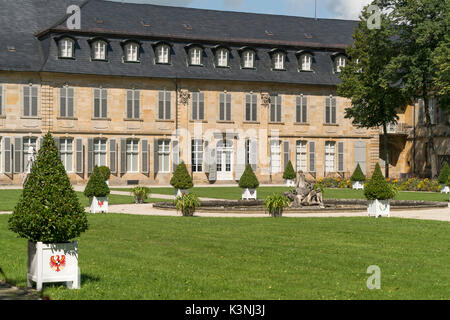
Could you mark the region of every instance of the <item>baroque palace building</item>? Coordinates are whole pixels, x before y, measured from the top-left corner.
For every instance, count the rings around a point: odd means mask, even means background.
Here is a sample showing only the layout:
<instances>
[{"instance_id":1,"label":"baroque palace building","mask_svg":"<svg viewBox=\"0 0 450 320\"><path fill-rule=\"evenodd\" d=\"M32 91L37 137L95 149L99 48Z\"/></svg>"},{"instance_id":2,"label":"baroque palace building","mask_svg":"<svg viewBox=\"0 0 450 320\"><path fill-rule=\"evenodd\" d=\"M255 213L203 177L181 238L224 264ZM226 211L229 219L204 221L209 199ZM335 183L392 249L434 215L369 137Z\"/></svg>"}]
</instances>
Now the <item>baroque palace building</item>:
<instances>
[{"instance_id":1,"label":"baroque palace building","mask_svg":"<svg viewBox=\"0 0 450 320\"><path fill-rule=\"evenodd\" d=\"M31 147L38 151L43 135L49 131L55 136L66 171L73 183L85 184L95 166L108 166L112 171L111 185L142 184L168 184L176 165L184 160L197 184L234 182L240 178L247 164L251 164L261 183L281 183L284 169L289 160L311 180L326 176L350 177L357 163L370 175L380 158L380 129L360 129L352 125L351 119L344 119L344 109L351 107L350 101L336 95L340 69L346 62L345 48L351 44L356 21L321 19L216 11L92 0L16 0L0 2L0 184L21 184ZM420 139L410 133L420 131L420 103L401 112L399 124L390 127L391 158L395 160L392 171L396 176L427 172L427 162L413 161L414 157L426 159ZM440 159L448 159L448 116L435 111L442 138L437 146ZM65 13L71 4L81 8L79 29L70 27L76 17Z\"/></svg>"}]
</instances>

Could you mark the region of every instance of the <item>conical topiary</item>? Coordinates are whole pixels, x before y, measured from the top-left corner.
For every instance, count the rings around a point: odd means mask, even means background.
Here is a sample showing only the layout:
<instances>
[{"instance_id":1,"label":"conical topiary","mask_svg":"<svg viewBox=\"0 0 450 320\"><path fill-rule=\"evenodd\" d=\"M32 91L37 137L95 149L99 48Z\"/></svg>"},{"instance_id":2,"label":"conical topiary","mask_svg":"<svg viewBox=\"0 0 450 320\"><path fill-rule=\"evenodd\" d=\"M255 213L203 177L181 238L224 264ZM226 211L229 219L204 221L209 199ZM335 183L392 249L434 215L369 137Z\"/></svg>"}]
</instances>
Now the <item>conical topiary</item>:
<instances>
[{"instance_id":1,"label":"conical topiary","mask_svg":"<svg viewBox=\"0 0 450 320\"><path fill-rule=\"evenodd\" d=\"M239 181L239 187L242 188L247 189L245 188L251 189L255 189L259 186L259 182L255 174L254 173L252 168L250 164L247 164L246 168Z\"/></svg>"},{"instance_id":2,"label":"conical topiary","mask_svg":"<svg viewBox=\"0 0 450 320\"><path fill-rule=\"evenodd\" d=\"M184 190L191 189L193 186L193 182L191 177L183 160L176 168L172 178L171 177L170 184L176 189L180 189Z\"/></svg>"},{"instance_id":3,"label":"conical topiary","mask_svg":"<svg viewBox=\"0 0 450 320\"><path fill-rule=\"evenodd\" d=\"M350 180L353 181L358 182L362 182L366 180L366 178L359 164L360 163L358 163L352 175Z\"/></svg>"},{"instance_id":4,"label":"conical topiary","mask_svg":"<svg viewBox=\"0 0 450 320\"><path fill-rule=\"evenodd\" d=\"M292 180L296 178L296 174L294 170L293 166L290 160L289 160L284 171L283 175L283 179L288 180Z\"/></svg>"},{"instance_id":5,"label":"conical topiary","mask_svg":"<svg viewBox=\"0 0 450 320\"><path fill-rule=\"evenodd\" d=\"M447 180L450 175L450 167L449 167L447 162L445 162L443 167L438 178L438 182L443 185L445 185L447 182Z\"/></svg>"},{"instance_id":6,"label":"conical topiary","mask_svg":"<svg viewBox=\"0 0 450 320\"><path fill-rule=\"evenodd\" d=\"M95 166L95 167L92 174L89 179L88 183L85 188L84 193L85 196L91 199L93 197L105 197L109 195L110 194L110 190L107 184L106 183L104 174L103 174L99 168L99 167Z\"/></svg>"},{"instance_id":7,"label":"conical topiary","mask_svg":"<svg viewBox=\"0 0 450 320\"><path fill-rule=\"evenodd\" d=\"M47 133L44 139L36 160L32 168L20 198L9 221L9 229L21 236L33 242L56 243L67 242L80 236L80 234L88 229L88 223L86 214L70 182L60 158L58 150L51 134Z\"/></svg>"},{"instance_id":8,"label":"conical topiary","mask_svg":"<svg viewBox=\"0 0 450 320\"><path fill-rule=\"evenodd\" d=\"M381 200L385 200L392 199L396 196L397 192L396 187L388 183L382 173L380 165L377 163L373 174L371 178L368 182L364 190L365 197L369 200L374 200L376 199Z\"/></svg>"}]
</instances>

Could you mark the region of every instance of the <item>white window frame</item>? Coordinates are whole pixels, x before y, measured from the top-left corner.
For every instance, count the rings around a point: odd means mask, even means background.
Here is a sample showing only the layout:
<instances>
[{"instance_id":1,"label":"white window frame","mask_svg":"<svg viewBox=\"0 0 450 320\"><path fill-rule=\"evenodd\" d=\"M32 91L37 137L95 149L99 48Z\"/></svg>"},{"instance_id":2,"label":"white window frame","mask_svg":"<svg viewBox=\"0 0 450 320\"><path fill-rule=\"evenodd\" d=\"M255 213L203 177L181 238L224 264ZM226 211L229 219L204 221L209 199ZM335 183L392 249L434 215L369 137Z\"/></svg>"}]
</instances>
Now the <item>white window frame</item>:
<instances>
[{"instance_id":1,"label":"white window frame","mask_svg":"<svg viewBox=\"0 0 450 320\"><path fill-rule=\"evenodd\" d=\"M258 98L257 94L251 93L247 93L249 94L245 94L244 101L244 110L245 122L257 122L258 120ZM250 99L250 105L249 112L251 113L247 113L247 100L248 96ZM253 114L253 105L256 105L255 111L256 115Z\"/></svg>"},{"instance_id":2,"label":"white window frame","mask_svg":"<svg viewBox=\"0 0 450 320\"><path fill-rule=\"evenodd\" d=\"M22 139L22 143L23 163L23 171L25 172L27 168L28 160L28 154L29 156L28 150L31 141L31 144L34 148L35 156L37 156L37 146L38 140L36 137L28 136L24 136Z\"/></svg>"},{"instance_id":3,"label":"white window frame","mask_svg":"<svg viewBox=\"0 0 450 320\"><path fill-rule=\"evenodd\" d=\"M223 48L222 48L218 50L216 54L217 54L217 66L220 67L228 67L228 59L229 53L227 49Z\"/></svg>"},{"instance_id":4,"label":"white window frame","mask_svg":"<svg viewBox=\"0 0 450 320\"><path fill-rule=\"evenodd\" d=\"M346 57L342 55L336 57L336 72L339 73L342 71L342 67L343 69L346 65Z\"/></svg>"},{"instance_id":5,"label":"white window frame","mask_svg":"<svg viewBox=\"0 0 450 320\"><path fill-rule=\"evenodd\" d=\"M231 121L232 119L232 98L231 93L225 92L221 92L223 93L219 93L219 111L218 113L219 121ZM221 110L223 106L223 118L221 118ZM229 119L227 119L227 114L231 115ZM227 112L227 108L230 108L229 112ZM223 96L223 102L221 101Z\"/></svg>"},{"instance_id":6,"label":"white window frame","mask_svg":"<svg viewBox=\"0 0 450 320\"><path fill-rule=\"evenodd\" d=\"M95 138L94 141L93 153L94 161L94 166L99 166L97 167L104 166L108 166L108 160L107 139L103 138ZM104 156L104 162L100 161L102 160L102 156Z\"/></svg>"},{"instance_id":7,"label":"white window frame","mask_svg":"<svg viewBox=\"0 0 450 320\"><path fill-rule=\"evenodd\" d=\"M304 140L298 140L296 143L296 170L297 172L301 170L305 173L308 172L308 145L308 141Z\"/></svg>"},{"instance_id":8,"label":"white window frame","mask_svg":"<svg viewBox=\"0 0 450 320\"><path fill-rule=\"evenodd\" d=\"M72 118L74 117L75 109L74 111L75 105L75 91L73 87L66 86L62 86L59 91L60 95L59 104L60 102L59 115L60 117L65 118ZM69 91L71 90L73 91L72 102L72 113L73 114L69 115ZM61 107L63 91L64 92L65 98L64 100L65 106L62 106ZM64 107L65 111L65 115L62 115L61 111L62 107Z\"/></svg>"},{"instance_id":9,"label":"white window frame","mask_svg":"<svg viewBox=\"0 0 450 320\"><path fill-rule=\"evenodd\" d=\"M96 60L105 60L107 59L106 54L107 43L104 41L100 40L93 42L93 59Z\"/></svg>"},{"instance_id":10,"label":"white window frame","mask_svg":"<svg viewBox=\"0 0 450 320\"><path fill-rule=\"evenodd\" d=\"M22 114L25 117L30 118L34 118L38 117L39 113L39 86L35 85L24 85L22 88L22 103L23 107ZM29 94L28 96L29 100L28 104L29 103L28 107L29 113L27 116L25 113L25 107L26 109L25 102L25 88L29 88ZM33 108L33 100L37 101L36 102L36 114L32 114ZM36 96L32 95L35 88Z\"/></svg>"},{"instance_id":11,"label":"white window frame","mask_svg":"<svg viewBox=\"0 0 450 320\"><path fill-rule=\"evenodd\" d=\"M255 52L252 50L247 50L243 52L243 59L244 63L243 64L243 68L248 69L252 69L254 68L255 56Z\"/></svg>"},{"instance_id":12,"label":"white window frame","mask_svg":"<svg viewBox=\"0 0 450 320\"><path fill-rule=\"evenodd\" d=\"M129 42L131 43L127 43L124 47L125 53L125 61L128 62L139 62L139 44L134 42Z\"/></svg>"},{"instance_id":13,"label":"white window frame","mask_svg":"<svg viewBox=\"0 0 450 320\"><path fill-rule=\"evenodd\" d=\"M284 96L277 94L270 95L271 98L271 102L269 108L269 122L272 123L282 123L283 119L283 97ZM275 119L273 119L271 118L272 112L272 107L275 107L275 111L274 116L275 114ZM280 110L279 115L280 113L280 119L277 119L278 111L279 108ZM279 104L273 101L274 99L278 100L279 98Z\"/></svg>"},{"instance_id":14,"label":"white window frame","mask_svg":"<svg viewBox=\"0 0 450 320\"><path fill-rule=\"evenodd\" d=\"M140 90L130 89L129 88L126 92L126 118L129 119L140 119L141 110L140 109L141 105L140 100ZM128 104L130 100L131 102L131 118L129 113L128 112ZM128 99L128 94L131 94L132 100ZM136 104L137 106L137 111L136 108Z\"/></svg>"},{"instance_id":15,"label":"white window frame","mask_svg":"<svg viewBox=\"0 0 450 320\"><path fill-rule=\"evenodd\" d=\"M172 116L172 96L171 92L165 89L158 92L158 120L171 120ZM161 95L162 93L163 99L163 113L161 116L160 108L161 98L160 100ZM169 95L169 102L167 99L168 93ZM169 107L169 113L167 110L168 105ZM168 116L168 112L169 114L169 118Z\"/></svg>"},{"instance_id":16,"label":"white window frame","mask_svg":"<svg viewBox=\"0 0 450 320\"><path fill-rule=\"evenodd\" d=\"M108 116L108 90L105 88L94 88L94 95L93 114L95 119L106 119ZM97 118L95 115L95 100L97 99L95 96L97 91L98 93L99 91L99 98L98 96L99 102L99 114ZM104 109L106 109L106 115L102 116ZM106 104L105 106L103 102L106 100ZM106 95L106 97L103 96Z\"/></svg>"},{"instance_id":17,"label":"white window frame","mask_svg":"<svg viewBox=\"0 0 450 320\"><path fill-rule=\"evenodd\" d=\"M170 163L170 145L171 141L166 139L159 139L158 142L158 173L170 173L171 166ZM167 156L168 160L167 167L165 169L164 160Z\"/></svg>"},{"instance_id":18,"label":"white window frame","mask_svg":"<svg viewBox=\"0 0 450 320\"><path fill-rule=\"evenodd\" d=\"M202 54L203 50L199 47L194 47L189 50L189 59L190 65L197 66L201 66L202 64Z\"/></svg>"},{"instance_id":19,"label":"white window frame","mask_svg":"<svg viewBox=\"0 0 450 320\"><path fill-rule=\"evenodd\" d=\"M139 173L140 168L139 153L140 146L139 145L139 140L137 139L127 139L126 142L126 172L129 173ZM134 165L135 163L136 167L135 169Z\"/></svg>"},{"instance_id":20,"label":"white window frame","mask_svg":"<svg viewBox=\"0 0 450 320\"><path fill-rule=\"evenodd\" d=\"M204 121L205 119L206 114L205 113L206 110L205 105L205 95L204 93L200 92L193 92L192 95L197 95L197 104L196 108L197 112L194 117L194 106L195 106L193 97L191 100L192 100L191 107L192 107L191 118L192 121ZM203 95L203 113L203 117L200 117L201 111L200 113L201 103L201 99L202 93Z\"/></svg>"},{"instance_id":21,"label":"white window frame","mask_svg":"<svg viewBox=\"0 0 450 320\"><path fill-rule=\"evenodd\" d=\"M326 141L325 144L325 154L324 165L325 173L332 173L336 172L336 145L337 145L335 141ZM333 164L331 168L329 164Z\"/></svg>"},{"instance_id":22,"label":"white window frame","mask_svg":"<svg viewBox=\"0 0 450 320\"><path fill-rule=\"evenodd\" d=\"M69 38L63 38L58 41L58 44L59 58L73 58L74 56L74 40L73 40Z\"/></svg>"},{"instance_id":23,"label":"white window frame","mask_svg":"<svg viewBox=\"0 0 450 320\"><path fill-rule=\"evenodd\" d=\"M270 170L271 174L276 174L281 172L282 168L282 152L281 148L282 142L279 140L271 140L270 143ZM278 166L274 166L275 159L278 164Z\"/></svg>"},{"instance_id":24,"label":"white window frame","mask_svg":"<svg viewBox=\"0 0 450 320\"><path fill-rule=\"evenodd\" d=\"M157 59L156 63L159 64L169 64L169 57L170 49L169 45L165 44L160 44L162 45L158 45L156 51Z\"/></svg>"},{"instance_id":25,"label":"white window frame","mask_svg":"<svg viewBox=\"0 0 450 320\"><path fill-rule=\"evenodd\" d=\"M312 61L312 56L309 54L305 54L300 57L301 66L301 71L311 71Z\"/></svg>"},{"instance_id":26,"label":"white window frame","mask_svg":"<svg viewBox=\"0 0 450 320\"><path fill-rule=\"evenodd\" d=\"M284 70L285 68L285 54L281 52L276 52L274 55L273 60L274 58L274 69L277 70Z\"/></svg>"},{"instance_id":27,"label":"white window frame","mask_svg":"<svg viewBox=\"0 0 450 320\"><path fill-rule=\"evenodd\" d=\"M203 140L201 139L192 139L191 142L192 163L192 172L203 172L204 167L203 164L203 157L204 153Z\"/></svg>"},{"instance_id":28,"label":"white window frame","mask_svg":"<svg viewBox=\"0 0 450 320\"><path fill-rule=\"evenodd\" d=\"M74 139L72 138L60 138L59 141L59 149L61 160L67 173L73 173L74 171ZM71 158L70 160L71 164L71 168L67 168L67 161ZM69 139L71 142L71 148L69 151L68 146Z\"/></svg>"}]
</instances>

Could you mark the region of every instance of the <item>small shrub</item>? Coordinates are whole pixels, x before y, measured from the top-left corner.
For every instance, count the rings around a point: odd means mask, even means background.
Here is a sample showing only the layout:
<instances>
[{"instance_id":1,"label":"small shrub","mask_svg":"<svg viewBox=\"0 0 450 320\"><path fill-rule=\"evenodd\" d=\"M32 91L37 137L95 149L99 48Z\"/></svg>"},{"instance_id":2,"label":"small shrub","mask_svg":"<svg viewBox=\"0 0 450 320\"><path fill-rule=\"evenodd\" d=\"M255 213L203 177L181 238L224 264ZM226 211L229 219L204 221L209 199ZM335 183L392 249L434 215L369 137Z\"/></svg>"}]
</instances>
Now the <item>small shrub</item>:
<instances>
[{"instance_id":1,"label":"small shrub","mask_svg":"<svg viewBox=\"0 0 450 320\"><path fill-rule=\"evenodd\" d=\"M198 207L202 204L201 203L197 196L193 193L188 193L190 194L185 194L182 196L176 198L174 202L178 211L181 211L183 216L193 216L197 207Z\"/></svg>"},{"instance_id":2,"label":"small shrub","mask_svg":"<svg viewBox=\"0 0 450 320\"><path fill-rule=\"evenodd\" d=\"M367 179L366 178L359 164L360 163L358 163L352 175L350 180L356 182L363 182Z\"/></svg>"},{"instance_id":3,"label":"small shrub","mask_svg":"<svg viewBox=\"0 0 450 320\"><path fill-rule=\"evenodd\" d=\"M89 179L88 183L84 191L84 195L90 199L93 197L105 197L109 195L110 194L110 190L105 180L98 167L96 166L92 174Z\"/></svg>"},{"instance_id":4,"label":"small shrub","mask_svg":"<svg viewBox=\"0 0 450 320\"><path fill-rule=\"evenodd\" d=\"M449 167L447 162L445 162L444 167L442 169L438 178L438 182L443 185L447 183L448 178L450 174L450 167Z\"/></svg>"},{"instance_id":5,"label":"small shrub","mask_svg":"<svg viewBox=\"0 0 450 320\"><path fill-rule=\"evenodd\" d=\"M108 168L110 167L105 166L102 166L98 167L100 172L103 177L104 177L105 181L109 180L111 173L110 169Z\"/></svg>"},{"instance_id":6,"label":"small shrub","mask_svg":"<svg viewBox=\"0 0 450 320\"><path fill-rule=\"evenodd\" d=\"M147 187L141 186L137 186L132 189L132 193L135 199L135 202L141 204L147 199L149 194L150 194L150 189Z\"/></svg>"},{"instance_id":7,"label":"small shrub","mask_svg":"<svg viewBox=\"0 0 450 320\"><path fill-rule=\"evenodd\" d=\"M373 200L377 199L380 200L384 200L393 199L397 194L397 190L395 186L387 182L382 173L379 164L377 163L373 174L371 178L365 186L364 193L365 197L369 200Z\"/></svg>"},{"instance_id":8,"label":"small shrub","mask_svg":"<svg viewBox=\"0 0 450 320\"><path fill-rule=\"evenodd\" d=\"M283 174L283 179L288 180L294 180L296 178L296 174L292 164L290 160L289 160L288 164L287 164Z\"/></svg>"},{"instance_id":9,"label":"small shrub","mask_svg":"<svg viewBox=\"0 0 450 320\"><path fill-rule=\"evenodd\" d=\"M288 206L290 202L288 198L282 194L277 193L273 193L275 194L270 195L265 199L264 203L265 207L269 212L269 214L273 217L281 217L283 212L284 208L288 207Z\"/></svg>"},{"instance_id":10,"label":"small shrub","mask_svg":"<svg viewBox=\"0 0 450 320\"><path fill-rule=\"evenodd\" d=\"M239 181L239 187L244 189L248 188L249 189L255 189L259 186L259 182L255 174L254 173L252 168L250 164L247 164L246 168Z\"/></svg>"},{"instance_id":11,"label":"small shrub","mask_svg":"<svg viewBox=\"0 0 450 320\"><path fill-rule=\"evenodd\" d=\"M176 189L191 189L193 186L193 182L191 177L188 172L187 168L184 162L183 161L177 166L172 178L171 177L170 184Z\"/></svg>"}]
</instances>

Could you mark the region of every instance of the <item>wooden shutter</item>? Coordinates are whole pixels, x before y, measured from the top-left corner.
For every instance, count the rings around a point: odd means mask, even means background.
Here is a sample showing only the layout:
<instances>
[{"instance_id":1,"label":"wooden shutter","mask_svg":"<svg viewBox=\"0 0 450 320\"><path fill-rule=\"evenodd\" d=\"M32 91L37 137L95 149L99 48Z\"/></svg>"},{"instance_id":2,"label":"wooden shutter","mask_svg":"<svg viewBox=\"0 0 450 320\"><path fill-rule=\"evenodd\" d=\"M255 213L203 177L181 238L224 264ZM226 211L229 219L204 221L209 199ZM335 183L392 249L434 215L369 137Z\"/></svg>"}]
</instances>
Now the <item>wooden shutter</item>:
<instances>
[{"instance_id":1,"label":"wooden shutter","mask_svg":"<svg viewBox=\"0 0 450 320\"><path fill-rule=\"evenodd\" d=\"M258 151L258 141L256 140L249 140L250 145L249 147L250 151L249 158L249 162L252 167L253 170L256 174L257 166L258 168L257 163L258 155L257 157Z\"/></svg>"},{"instance_id":2,"label":"wooden shutter","mask_svg":"<svg viewBox=\"0 0 450 320\"><path fill-rule=\"evenodd\" d=\"M366 174L366 147L366 142L362 141L355 141L354 144L354 166L356 169L358 162L364 174Z\"/></svg>"},{"instance_id":3,"label":"wooden shutter","mask_svg":"<svg viewBox=\"0 0 450 320\"><path fill-rule=\"evenodd\" d=\"M226 97L226 119L227 121L231 121L231 98L232 100L231 94L227 94Z\"/></svg>"},{"instance_id":4,"label":"wooden shutter","mask_svg":"<svg viewBox=\"0 0 450 320\"><path fill-rule=\"evenodd\" d=\"M333 97L331 100L331 123L335 124L336 122L337 103L336 97Z\"/></svg>"},{"instance_id":5,"label":"wooden shutter","mask_svg":"<svg viewBox=\"0 0 450 320\"><path fill-rule=\"evenodd\" d=\"M30 86L26 85L24 86L23 87L23 115L26 116L30 116L30 98L31 100L30 93Z\"/></svg>"},{"instance_id":6,"label":"wooden shutter","mask_svg":"<svg viewBox=\"0 0 450 320\"><path fill-rule=\"evenodd\" d=\"M84 166L83 146L83 139L81 138L77 138L75 142L76 162L76 173L78 174L82 174L84 171Z\"/></svg>"},{"instance_id":7,"label":"wooden shutter","mask_svg":"<svg viewBox=\"0 0 450 320\"><path fill-rule=\"evenodd\" d=\"M4 172L7 174L11 174L12 172L12 165L11 161L12 157L11 138L9 137L4 137L4 142L3 140L4 146Z\"/></svg>"},{"instance_id":8,"label":"wooden shutter","mask_svg":"<svg viewBox=\"0 0 450 320\"><path fill-rule=\"evenodd\" d=\"M338 142L338 172L344 172L344 142Z\"/></svg>"},{"instance_id":9,"label":"wooden shutter","mask_svg":"<svg viewBox=\"0 0 450 320\"><path fill-rule=\"evenodd\" d=\"M331 122L331 101L330 97L328 97L326 98L325 107L325 123L328 124Z\"/></svg>"},{"instance_id":10,"label":"wooden shutter","mask_svg":"<svg viewBox=\"0 0 450 320\"><path fill-rule=\"evenodd\" d=\"M127 143L126 139L120 139L120 172L121 174L125 174L127 171L127 164L126 153Z\"/></svg>"},{"instance_id":11,"label":"wooden shutter","mask_svg":"<svg viewBox=\"0 0 450 320\"><path fill-rule=\"evenodd\" d=\"M275 122L276 108L276 96L271 96L270 103L270 122Z\"/></svg>"},{"instance_id":12,"label":"wooden shutter","mask_svg":"<svg viewBox=\"0 0 450 320\"><path fill-rule=\"evenodd\" d=\"M309 144L309 172L316 172L315 159L315 142L311 141Z\"/></svg>"},{"instance_id":13,"label":"wooden shutter","mask_svg":"<svg viewBox=\"0 0 450 320\"><path fill-rule=\"evenodd\" d=\"M171 93L170 91L166 91L165 94L165 116L167 120L171 119Z\"/></svg>"},{"instance_id":14,"label":"wooden shutter","mask_svg":"<svg viewBox=\"0 0 450 320\"><path fill-rule=\"evenodd\" d=\"M94 139L92 138L88 138L87 141L87 173L90 174L93 172L94 166Z\"/></svg>"},{"instance_id":15,"label":"wooden shutter","mask_svg":"<svg viewBox=\"0 0 450 320\"><path fill-rule=\"evenodd\" d=\"M66 117L68 116L66 110L67 110L66 108L67 94L66 87L63 87L59 89L60 93L60 116L62 117Z\"/></svg>"},{"instance_id":16,"label":"wooden shutter","mask_svg":"<svg viewBox=\"0 0 450 320\"><path fill-rule=\"evenodd\" d=\"M199 93L195 92L193 93L192 94L192 120L198 120L198 110L199 102L198 104L199 97Z\"/></svg>"},{"instance_id":17,"label":"wooden shutter","mask_svg":"<svg viewBox=\"0 0 450 320\"><path fill-rule=\"evenodd\" d=\"M180 161L180 153L179 142L178 140L174 140L172 144L172 151L173 157L172 162L173 172L175 172L177 166L179 165Z\"/></svg>"},{"instance_id":18,"label":"wooden shutter","mask_svg":"<svg viewBox=\"0 0 450 320\"><path fill-rule=\"evenodd\" d=\"M67 115L69 117L74 117L74 88L68 88L68 94Z\"/></svg>"},{"instance_id":19,"label":"wooden shutter","mask_svg":"<svg viewBox=\"0 0 450 320\"><path fill-rule=\"evenodd\" d=\"M102 113L101 115L103 119L107 117L107 97L108 93L107 89L102 89L101 100L102 100L101 104L102 108L101 107Z\"/></svg>"},{"instance_id":20,"label":"wooden shutter","mask_svg":"<svg viewBox=\"0 0 450 320\"><path fill-rule=\"evenodd\" d=\"M38 87L36 86L32 86L31 89L31 116L37 116L38 114Z\"/></svg>"},{"instance_id":21,"label":"wooden shutter","mask_svg":"<svg viewBox=\"0 0 450 320\"><path fill-rule=\"evenodd\" d=\"M290 154L289 141L284 141L284 169L286 169L286 167L290 159Z\"/></svg>"},{"instance_id":22,"label":"wooden shutter","mask_svg":"<svg viewBox=\"0 0 450 320\"><path fill-rule=\"evenodd\" d=\"M154 173L155 177L156 175L159 171L159 152L158 154L159 148L158 143L158 139L154 139L153 143L154 147L153 153L154 161Z\"/></svg>"},{"instance_id":23,"label":"wooden shutter","mask_svg":"<svg viewBox=\"0 0 450 320\"><path fill-rule=\"evenodd\" d=\"M134 93L134 118L138 119L139 117L140 119L140 92L139 90L135 90Z\"/></svg>"},{"instance_id":24,"label":"wooden shutter","mask_svg":"<svg viewBox=\"0 0 450 320\"><path fill-rule=\"evenodd\" d=\"M116 139L110 139L109 148L109 155L110 169L112 174L117 174L117 144Z\"/></svg>"},{"instance_id":25,"label":"wooden shutter","mask_svg":"<svg viewBox=\"0 0 450 320\"><path fill-rule=\"evenodd\" d=\"M307 97L303 96L301 100L302 106L302 121L303 123L307 123L308 122L307 109L307 104L308 100Z\"/></svg>"},{"instance_id":26,"label":"wooden shutter","mask_svg":"<svg viewBox=\"0 0 450 320\"><path fill-rule=\"evenodd\" d=\"M204 103L205 105L204 98L204 93L200 93L199 96L199 120L204 120Z\"/></svg>"},{"instance_id":27,"label":"wooden shutter","mask_svg":"<svg viewBox=\"0 0 450 320\"><path fill-rule=\"evenodd\" d=\"M14 173L21 173L23 170L23 141L22 137L15 137L14 140Z\"/></svg>"},{"instance_id":28,"label":"wooden shutter","mask_svg":"<svg viewBox=\"0 0 450 320\"><path fill-rule=\"evenodd\" d=\"M224 93L220 93L219 98L219 120L225 120L225 95Z\"/></svg>"},{"instance_id":29,"label":"wooden shutter","mask_svg":"<svg viewBox=\"0 0 450 320\"><path fill-rule=\"evenodd\" d=\"M129 119L132 119L133 117L133 91L131 90L127 90L127 116L125 116Z\"/></svg>"},{"instance_id":30,"label":"wooden shutter","mask_svg":"<svg viewBox=\"0 0 450 320\"><path fill-rule=\"evenodd\" d=\"M209 181L216 181L217 179L217 173L216 154L216 150L215 148L210 150L210 159L209 174L208 179L209 177Z\"/></svg>"},{"instance_id":31,"label":"wooden shutter","mask_svg":"<svg viewBox=\"0 0 450 320\"><path fill-rule=\"evenodd\" d=\"M301 123L302 121L302 98L301 96L297 96L296 99L296 121L297 123Z\"/></svg>"},{"instance_id":32,"label":"wooden shutter","mask_svg":"<svg viewBox=\"0 0 450 320\"><path fill-rule=\"evenodd\" d=\"M205 158L204 171L209 174L211 162L211 155L209 147L208 141L205 141L205 150L204 148Z\"/></svg>"},{"instance_id":33,"label":"wooden shutter","mask_svg":"<svg viewBox=\"0 0 450 320\"><path fill-rule=\"evenodd\" d=\"M142 155L141 159L142 163L141 165L142 171L142 173L148 175L149 173L149 143L147 139L143 139L141 145L142 143Z\"/></svg>"}]
</instances>

